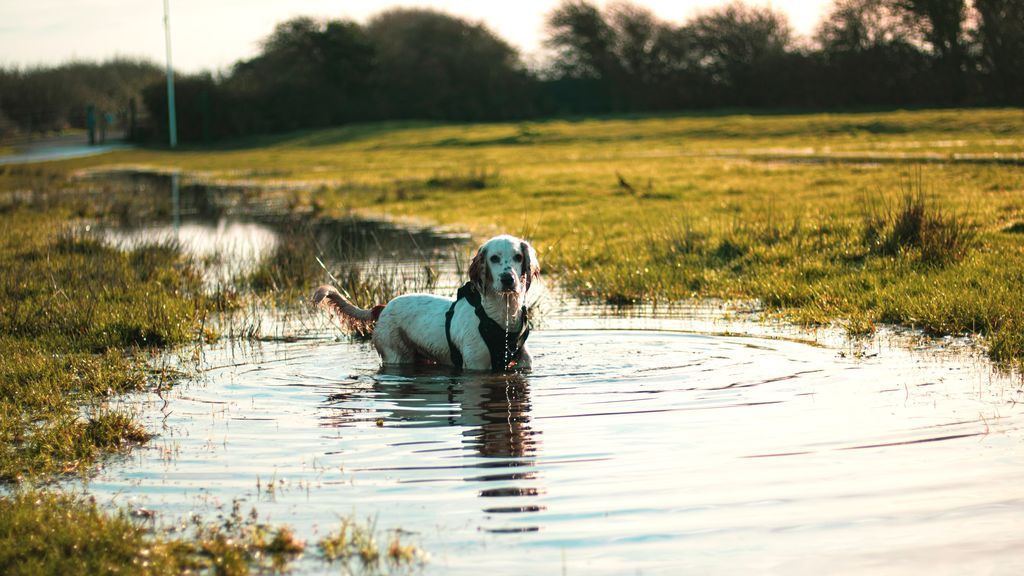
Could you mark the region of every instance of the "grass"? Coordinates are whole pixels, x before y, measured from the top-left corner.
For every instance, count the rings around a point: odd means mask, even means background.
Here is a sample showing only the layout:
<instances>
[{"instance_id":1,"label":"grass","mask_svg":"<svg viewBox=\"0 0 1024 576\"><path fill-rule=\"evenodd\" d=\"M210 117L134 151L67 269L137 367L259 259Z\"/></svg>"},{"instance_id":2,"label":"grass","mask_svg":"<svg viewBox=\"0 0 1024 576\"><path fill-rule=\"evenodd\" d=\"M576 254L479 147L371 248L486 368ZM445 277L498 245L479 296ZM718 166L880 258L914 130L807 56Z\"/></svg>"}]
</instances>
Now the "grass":
<instances>
[{"instance_id":1,"label":"grass","mask_svg":"<svg viewBox=\"0 0 1024 576\"><path fill-rule=\"evenodd\" d=\"M173 247L161 246L122 252L105 246L95 237L69 225L72 220L90 221L99 216L89 199L64 197L53 179L4 175L0 180L6 193L0 206L0 270L0 411L0 483L39 484L61 474L87 474L101 458L149 440L149 433L129 414L109 406L113 396L146 387L150 379L145 364L147 348L192 342L206 310L203 298L195 299L197 277ZM186 567L173 544L148 537L125 516L101 511L93 504L63 494L17 488L0 499L0 572L11 574L64 573L179 573Z\"/></svg>"},{"instance_id":2,"label":"grass","mask_svg":"<svg viewBox=\"0 0 1024 576\"><path fill-rule=\"evenodd\" d=\"M246 574L252 571L280 573L286 571L289 563L304 552L306 544L296 538L287 527L273 527L258 523L255 512L243 517L238 502L217 522L208 523L198 520L184 530L185 537L153 532L146 519L100 509L95 503L78 496L33 490L26 490L0 500L0 515L5 519L0 525L0 572L11 575L48 574L138 574L155 575L193 573L232 575Z\"/></svg>"},{"instance_id":3,"label":"grass","mask_svg":"<svg viewBox=\"0 0 1024 576\"><path fill-rule=\"evenodd\" d=\"M45 492L27 491L0 499L0 545L0 572L11 575L52 574L179 574L191 567L186 556L180 553L173 542L155 542L147 536L146 531L125 515L114 515L99 510L96 505L76 497Z\"/></svg>"},{"instance_id":4,"label":"grass","mask_svg":"<svg viewBox=\"0 0 1024 576\"><path fill-rule=\"evenodd\" d=\"M383 544L373 522L362 524L351 518L343 518L339 529L322 538L318 543L319 552L329 562L342 564L347 572L351 572L353 567L367 574L392 573L411 570L423 562L424 553L412 545L403 543L399 532L392 533L387 543Z\"/></svg>"},{"instance_id":5,"label":"grass","mask_svg":"<svg viewBox=\"0 0 1024 576\"><path fill-rule=\"evenodd\" d=\"M463 227L480 237L503 231L531 237L546 271L581 297L622 304L709 297L758 301L773 312L802 324L842 324L852 333L871 332L878 323L910 325L934 334L982 334L992 359L1019 363L1024 357L1024 155L1024 114L1010 109L797 115L710 114L471 125L384 123L286 135L217 149L135 150L35 167L0 167L0 270L0 480L28 484L68 473L86 474L102 456L126 450L148 437L132 416L109 407L111 397L153 384L144 362L149 351L215 337L210 316L241 306L239 293L247 289L261 297L304 296L322 277L314 233L302 228L289 235L263 267L212 294L203 288L197 268L172 244L118 252L99 241L84 226L107 217L130 218L137 207L104 189L66 191L70 171L129 165L186 170L208 180L292 185L287 205L314 217L373 215ZM0 499L0 569L6 573L127 571L162 573L196 569L237 574L298 553L292 534L240 518L236 509L221 524L199 525L185 542L147 533L130 519L69 495L18 489ZM322 556L373 567L417 554L395 536L385 547L369 528L343 527L320 543ZM340 270L339 281L358 301L384 301L406 281L371 271Z\"/></svg>"},{"instance_id":6,"label":"grass","mask_svg":"<svg viewBox=\"0 0 1024 576\"><path fill-rule=\"evenodd\" d=\"M162 374L151 373L147 360L166 347L194 344L217 336L210 325L216 317L233 332L232 314L278 292L293 294L312 277L310 235L299 230L280 246L270 265L213 292L204 284L199 263L188 260L174 242L121 250L110 247L96 232L95 223L136 218L138 212L154 209L105 186L93 191L43 171L16 169L0 172L0 268L5 272L0 278L0 484L4 484L0 508L0 574L107 573L152 574L282 572L306 549L287 526L274 527L259 523L255 511L243 518L237 503L215 523L196 518L187 532L165 533L148 526L145 514L137 518L125 510L100 509L93 501L46 487L53 478L73 474L87 476L103 459L149 441L150 435L131 413L113 407L119 394L165 385ZM379 291L378 282L350 272L350 290ZM409 548L396 540L396 555ZM351 529L369 533L354 522ZM365 565L376 574L379 566Z\"/></svg>"},{"instance_id":7,"label":"grass","mask_svg":"<svg viewBox=\"0 0 1024 576\"><path fill-rule=\"evenodd\" d=\"M112 410L106 403L114 395L146 387L145 349L194 341L208 309L199 294L196 274L174 249L163 245L122 252L106 246L93 236L68 228L66 208L41 211L22 206L8 206L0 215L5 232L0 242L0 335L0 459L0 479L8 480L73 471L86 472L98 455L147 440L148 436L130 416Z\"/></svg>"},{"instance_id":8,"label":"grass","mask_svg":"<svg viewBox=\"0 0 1024 576\"><path fill-rule=\"evenodd\" d=\"M878 322L910 325L937 334L982 334L993 359L1019 362L1024 356L1024 298L1017 291L1023 266L1024 116L1018 108L789 115L703 114L466 125L390 122L294 134L218 150L130 151L60 164L62 170L125 164L180 168L211 179L306 184L308 199L299 202L327 215L357 213L465 227L481 238L500 231L528 235L539 248L544 269L581 297L621 304L710 297L759 301L770 310L801 324L841 324L854 333L870 332Z\"/></svg>"}]
</instances>

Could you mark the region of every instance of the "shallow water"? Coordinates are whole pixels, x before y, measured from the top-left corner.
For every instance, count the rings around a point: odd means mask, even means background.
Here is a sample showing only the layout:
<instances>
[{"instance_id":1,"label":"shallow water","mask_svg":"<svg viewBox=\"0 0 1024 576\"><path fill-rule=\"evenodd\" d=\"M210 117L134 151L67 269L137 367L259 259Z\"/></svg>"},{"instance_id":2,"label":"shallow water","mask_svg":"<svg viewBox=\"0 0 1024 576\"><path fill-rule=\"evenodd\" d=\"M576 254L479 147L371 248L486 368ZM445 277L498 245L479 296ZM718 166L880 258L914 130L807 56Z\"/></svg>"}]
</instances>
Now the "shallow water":
<instances>
[{"instance_id":1,"label":"shallow water","mask_svg":"<svg viewBox=\"0 0 1024 576\"><path fill-rule=\"evenodd\" d=\"M835 349L785 341L632 329L614 330L547 329L530 338L537 368L532 374L512 376L453 375L443 371L382 372L369 344L333 340L327 332L316 339L239 348L225 344L205 349L202 377L167 394L169 404L154 397L137 398L150 428L161 436L127 460L108 466L89 486L89 492L173 518L240 499L273 522L287 522L312 542L336 527L343 516L374 517L379 529L400 529L431 555L426 572L474 574L482 567L506 571L633 573L768 571L793 573L936 570L943 573L1018 573L1023 567L1024 485L1022 393L1018 385L991 373L984 364L881 347L873 358L845 358ZM298 567L318 571L323 565L300 561Z\"/></svg>"},{"instance_id":2,"label":"shallow water","mask_svg":"<svg viewBox=\"0 0 1024 576\"><path fill-rule=\"evenodd\" d=\"M649 312L582 306L553 292L541 293L542 326L529 338L536 370L524 375L456 375L444 370L382 371L370 344L343 339L323 317L300 314L279 331L302 337L295 342L222 343L204 348L197 377L164 394L124 398L159 438L121 461L111 462L86 488L102 500L156 511L158 523L169 524L194 512L208 515L238 499L272 523L288 523L312 545L296 566L299 572L319 573L326 567L312 559L315 541L337 527L341 517L374 518L379 530L404 530L403 541L415 543L431 555L423 571L436 574L521 573L863 573L1018 574L1024 570L1024 394L1019 376L1003 375L962 347L947 348L931 340L849 344L824 333L825 347L783 339L720 335L732 331L771 333L773 328L725 318L714 306Z\"/></svg>"}]
</instances>

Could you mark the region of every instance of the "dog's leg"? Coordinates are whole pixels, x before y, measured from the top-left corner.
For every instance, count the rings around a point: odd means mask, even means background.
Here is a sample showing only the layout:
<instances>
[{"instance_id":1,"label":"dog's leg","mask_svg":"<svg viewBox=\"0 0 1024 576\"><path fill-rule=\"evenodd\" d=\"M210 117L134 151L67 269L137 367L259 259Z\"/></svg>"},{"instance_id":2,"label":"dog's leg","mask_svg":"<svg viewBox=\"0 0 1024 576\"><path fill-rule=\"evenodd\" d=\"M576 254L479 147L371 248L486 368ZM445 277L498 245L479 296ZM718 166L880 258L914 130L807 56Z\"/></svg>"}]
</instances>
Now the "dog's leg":
<instances>
[{"instance_id":1,"label":"dog's leg","mask_svg":"<svg viewBox=\"0 0 1024 576\"><path fill-rule=\"evenodd\" d=\"M416 356L414 349L409 346L403 333L401 327L397 326L391 317L384 319L375 326L373 337L373 343L380 356L384 365L415 364Z\"/></svg>"},{"instance_id":2,"label":"dog's leg","mask_svg":"<svg viewBox=\"0 0 1024 576\"><path fill-rule=\"evenodd\" d=\"M532 358L525 344L522 349L520 358L516 365L516 369L524 370L528 370L532 369Z\"/></svg>"},{"instance_id":3,"label":"dog's leg","mask_svg":"<svg viewBox=\"0 0 1024 576\"><path fill-rule=\"evenodd\" d=\"M489 350L481 338L477 337L462 342L461 350L463 357L463 368L468 370L479 371L486 371L491 370L491 360Z\"/></svg>"}]
</instances>

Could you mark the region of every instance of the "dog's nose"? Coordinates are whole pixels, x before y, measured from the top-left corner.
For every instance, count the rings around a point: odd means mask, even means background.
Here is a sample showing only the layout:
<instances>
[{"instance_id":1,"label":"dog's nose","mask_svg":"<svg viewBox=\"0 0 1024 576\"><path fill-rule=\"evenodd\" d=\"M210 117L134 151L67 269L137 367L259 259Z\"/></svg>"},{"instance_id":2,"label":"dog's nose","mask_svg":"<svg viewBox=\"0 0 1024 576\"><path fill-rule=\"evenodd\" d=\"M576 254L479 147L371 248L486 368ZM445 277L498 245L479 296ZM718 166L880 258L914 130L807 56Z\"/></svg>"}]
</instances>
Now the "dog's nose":
<instances>
[{"instance_id":1,"label":"dog's nose","mask_svg":"<svg viewBox=\"0 0 1024 576\"><path fill-rule=\"evenodd\" d=\"M505 272L500 275L500 279L501 283L504 288L512 288L514 285L514 278L511 273Z\"/></svg>"}]
</instances>

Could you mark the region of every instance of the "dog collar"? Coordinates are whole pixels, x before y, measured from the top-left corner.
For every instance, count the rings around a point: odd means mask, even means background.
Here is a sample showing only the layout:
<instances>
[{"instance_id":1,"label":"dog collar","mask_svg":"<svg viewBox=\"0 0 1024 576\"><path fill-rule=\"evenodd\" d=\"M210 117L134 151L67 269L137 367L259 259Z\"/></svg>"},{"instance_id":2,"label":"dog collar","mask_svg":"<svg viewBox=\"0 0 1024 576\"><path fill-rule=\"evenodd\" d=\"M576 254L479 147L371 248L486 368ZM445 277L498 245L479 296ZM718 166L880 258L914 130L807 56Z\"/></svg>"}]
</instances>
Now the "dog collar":
<instances>
[{"instance_id":1,"label":"dog collar","mask_svg":"<svg viewBox=\"0 0 1024 576\"><path fill-rule=\"evenodd\" d=\"M451 337L451 324L458 301L464 299L473 306L479 321L479 332L490 353L492 371L504 372L514 367L521 358L524 345L530 331L528 325L527 308L524 304L521 310L522 323L518 332L507 332L488 316L482 305L481 296L472 282L468 282L458 290L457 297L446 314L445 329L452 364L460 370L464 365L462 353L455 347Z\"/></svg>"}]
</instances>

